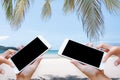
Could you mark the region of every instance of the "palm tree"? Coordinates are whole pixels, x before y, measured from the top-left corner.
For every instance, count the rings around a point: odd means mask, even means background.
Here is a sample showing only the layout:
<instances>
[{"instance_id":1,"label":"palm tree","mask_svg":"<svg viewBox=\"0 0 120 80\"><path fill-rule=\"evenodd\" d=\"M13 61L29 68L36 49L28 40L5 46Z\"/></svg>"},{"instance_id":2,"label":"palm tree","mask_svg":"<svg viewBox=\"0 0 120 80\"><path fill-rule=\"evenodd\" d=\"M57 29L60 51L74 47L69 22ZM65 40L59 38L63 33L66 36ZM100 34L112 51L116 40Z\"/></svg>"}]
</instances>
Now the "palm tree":
<instances>
[{"instance_id":1,"label":"palm tree","mask_svg":"<svg viewBox=\"0 0 120 80\"><path fill-rule=\"evenodd\" d=\"M66 13L75 11L77 14L78 18L82 18L81 19L83 25L83 29L87 35L87 37L91 40L99 40L99 37L103 35L104 31L104 26L103 13L101 8L103 5L104 4L109 12L110 13L114 13L112 14L116 13L115 14L120 11L120 1L118 0L64 0L63 11ZM31 1L33 0L3 0L3 6L5 10L6 13L6 17L12 26L16 27L16 28L20 27L23 20L24 19L26 10L28 9L32 2ZM50 18L51 16L51 7L50 3L54 0L45 0L45 2L43 6L42 12L41 15L42 13L42 18L45 19ZM15 5L14 9L13 6L14 5ZM14 4L13 3L14 1Z\"/></svg>"}]
</instances>

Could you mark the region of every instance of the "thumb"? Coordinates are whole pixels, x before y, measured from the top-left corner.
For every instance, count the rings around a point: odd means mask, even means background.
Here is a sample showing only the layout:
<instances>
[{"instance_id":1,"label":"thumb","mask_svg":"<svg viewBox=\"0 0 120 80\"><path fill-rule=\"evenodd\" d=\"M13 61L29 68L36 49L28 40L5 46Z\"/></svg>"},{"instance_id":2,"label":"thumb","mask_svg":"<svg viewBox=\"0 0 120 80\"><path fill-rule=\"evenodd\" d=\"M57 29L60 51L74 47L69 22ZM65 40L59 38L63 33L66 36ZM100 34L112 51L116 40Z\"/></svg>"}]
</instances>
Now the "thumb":
<instances>
[{"instance_id":1,"label":"thumb","mask_svg":"<svg viewBox=\"0 0 120 80\"><path fill-rule=\"evenodd\" d=\"M120 63L120 58L118 58L114 63L115 66L118 66Z\"/></svg>"},{"instance_id":2,"label":"thumb","mask_svg":"<svg viewBox=\"0 0 120 80\"><path fill-rule=\"evenodd\" d=\"M41 57L38 57L34 63L31 65L34 65L35 68L37 68L39 64L42 59Z\"/></svg>"},{"instance_id":3,"label":"thumb","mask_svg":"<svg viewBox=\"0 0 120 80\"><path fill-rule=\"evenodd\" d=\"M71 61L71 63L75 65L79 70L84 72L84 68L85 66L76 61Z\"/></svg>"},{"instance_id":4,"label":"thumb","mask_svg":"<svg viewBox=\"0 0 120 80\"><path fill-rule=\"evenodd\" d=\"M112 52L111 51L109 52L104 56L103 61L104 62L106 62L108 59L109 58L112 56Z\"/></svg>"}]
</instances>

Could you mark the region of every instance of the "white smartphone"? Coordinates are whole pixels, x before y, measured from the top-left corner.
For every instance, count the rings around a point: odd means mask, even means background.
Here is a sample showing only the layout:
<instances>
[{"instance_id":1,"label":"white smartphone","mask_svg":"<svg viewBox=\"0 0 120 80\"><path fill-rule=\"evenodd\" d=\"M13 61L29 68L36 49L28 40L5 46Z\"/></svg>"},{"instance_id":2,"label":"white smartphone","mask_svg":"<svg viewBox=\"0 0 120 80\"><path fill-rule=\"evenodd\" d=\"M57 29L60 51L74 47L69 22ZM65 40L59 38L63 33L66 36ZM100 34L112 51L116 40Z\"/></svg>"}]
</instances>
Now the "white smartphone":
<instances>
[{"instance_id":1,"label":"white smartphone","mask_svg":"<svg viewBox=\"0 0 120 80\"><path fill-rule=\"evenodd\" d=\"M103 64L102 60L104 56L104 52L93 48L87 46L77 42L69 39L65 39L65 40L60 48L58 52L59 55L65 57L69 59L73 59L78 61L83 64L87 64L93 66L98 69L104 69L104 62Z\"/></svg>"},{"instance_id":2,"label":"white smartphone","mask_svg":"<svg viewBox=\"0 0 120 80\"><path fill-rule=\"evenodd\" d=\"M8 60L12 63L13 63L14 67L14 70L16 74L20 73L25 67L35 61L38 56L41 56L52 47L51 46L42 36L38 36L34 39L22 49L19 51L13 56Z\"/></svg>"}]
</instances>

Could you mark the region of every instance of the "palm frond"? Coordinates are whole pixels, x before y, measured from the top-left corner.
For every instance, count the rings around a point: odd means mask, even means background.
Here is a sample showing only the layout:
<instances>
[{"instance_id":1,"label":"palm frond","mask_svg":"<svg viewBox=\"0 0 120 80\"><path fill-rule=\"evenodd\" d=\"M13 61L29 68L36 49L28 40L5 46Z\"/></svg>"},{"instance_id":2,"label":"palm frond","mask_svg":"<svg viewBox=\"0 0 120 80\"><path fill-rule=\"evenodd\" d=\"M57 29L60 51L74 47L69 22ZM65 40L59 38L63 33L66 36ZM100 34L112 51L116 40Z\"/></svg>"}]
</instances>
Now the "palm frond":
<instances>
[{"instance_id":1,"label":"palm frond","mask_svg":"<svg viewBox=\"0 0 120 80\"><path fill-rule=\"evenodd\" d=\"M76 4L77 6L77 13L78 17L81 17L83 25L83 29L86 33L88 38L91 40L99 40L99 36L101 36L103 34L104 30L104 24L103 17L101 9L101 4L99 0L76 0L80 2Z\"/></svg>"},{"instance_id":2,"label":"palm frond","mask_svg":"<svg viewBox=\"0 0 120 80\"><path fill-rule=\"evenodd\" d=\"M25 16L25 13L27 9L29 6L29 0L17 0L16 3L15 10L14 8L13 21L12 19L11 23L13 26L13 27L17 28L21 25L22 21Z\"/></svg>"},{"instance_id":3,"label":"palm frond","mask_svg":"<svg viewBox=\"0 0 120 80\"><path fill-rule=\"evenodd\" d=\"M74 0L64 0L64 3L63 10L65 13L70 12L72 12L73 11L75 7L74 2Z\"/></svg>"},{"instance_id":4,"label":"palm frond","mask_svg":"<svg viewBox=\"0 0 120 80\"><path fill-rule=\"evenodd\" d=\"M116 13L120 12L120 0L103 0L104 4L105 3L107 10L111 13L118 14Z\"/></svg>"},{"instance_id":5,"label":"palm frond","mask_svg":"<svg viewBox=\"0 0 120 80\"><path fill-rule=\"evenodd\" d=\"M52 0L46 0L46 1L43 6L41 16L42 14L42 19L47 19L51 17L51 8L50 1Z\"/></svg>"},{"instance_id":6,"label":"palm frond","mask_svg":"<svg viewBox=\"0 0 120 80\"><path fill-rule=\"evenodd\" d=\"M2 5L5 10L6 17L8 20L9 22L11 20L13 12L13 5L12 7L13 3L12 5L12 0L3 0L2 3Z\"/></svg>"}]
</instances>

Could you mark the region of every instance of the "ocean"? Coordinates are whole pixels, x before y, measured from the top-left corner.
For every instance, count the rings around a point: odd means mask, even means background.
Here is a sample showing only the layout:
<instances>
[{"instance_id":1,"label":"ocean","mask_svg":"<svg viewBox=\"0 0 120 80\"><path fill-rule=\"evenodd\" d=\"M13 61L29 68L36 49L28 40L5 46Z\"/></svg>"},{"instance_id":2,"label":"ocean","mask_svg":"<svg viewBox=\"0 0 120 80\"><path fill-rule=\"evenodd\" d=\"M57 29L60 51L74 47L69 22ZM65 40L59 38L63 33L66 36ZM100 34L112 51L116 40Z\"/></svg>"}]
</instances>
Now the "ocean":
<instances>
[{"instance_id":1,"label":"ocean","mask_svg":"<svg viewBox=\"0 0 120 80\"><path fill-rule=\"evenodd\" d=\"M45 53L49 54L57 54L58 52L58 50L50 50Z\"/></svg>"},{"instance_id":2,"label":"ocean","mask_svg":"<svg viewBox=\"0 0 120 80\"><path fill-rule=\"evenodd\" d=\"M0 50L0 53L3 53L4 51L5 50Z\"/></svg>"},{"instance_id":3,"label":"ocean","mask_svg":"<svg viewBox=\"0 0 120 80\"><path fill-rule=\"evenodd\" d=\"M48 54L57 54L58 52L58 50L49 50L45 53ZM120 43L106 43L114 46L120 46ZM0 53L2 53L6 50L0 50Z\"/></svg>"},{"instance_id":4,"label":"ocean","mask_svg":"<svg viewBox=\"0 0 120 80\"><path fill-rule=\"evenodd\" d=\"M57 54L58 52L58 50L49 50L45 53L48 54ZM2 53L6 50L0 50L0 53Z\"/></svg>"}]
</instances>

